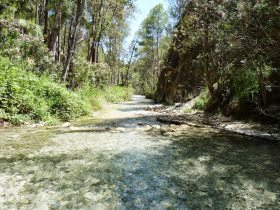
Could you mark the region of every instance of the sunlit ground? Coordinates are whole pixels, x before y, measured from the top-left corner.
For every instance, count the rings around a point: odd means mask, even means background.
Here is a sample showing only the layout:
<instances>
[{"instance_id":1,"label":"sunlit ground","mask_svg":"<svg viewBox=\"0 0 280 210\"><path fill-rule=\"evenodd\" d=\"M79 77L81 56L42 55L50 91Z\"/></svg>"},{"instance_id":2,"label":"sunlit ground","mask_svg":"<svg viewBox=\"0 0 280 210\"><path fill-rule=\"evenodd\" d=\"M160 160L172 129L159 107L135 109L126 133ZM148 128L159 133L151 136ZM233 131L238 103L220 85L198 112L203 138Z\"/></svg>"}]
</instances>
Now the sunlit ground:
<instances>
[{"instance_id":1,"label":"sunlit ground","mask_svg":"<svg viewBox=\"0 0 280 210\"><path fill-rule=\"evenodd\" d=\"M92 118L84 118L74 123L76 129L66 128L55 129L35 128L16 128L1 131L0 144L0 209L152 209L275 209L280 209L280 150L278 144L271 144L211 129L192 128L184 127L184 129L166 126L147 129L140 123L153 125L157 123L149 112L145 112L144 107L150 102L138 97L138 101L121 104L110 105L103 111ZM97 131L93 128L113 127L117 129Z\"/></svg>"}]
</instances>

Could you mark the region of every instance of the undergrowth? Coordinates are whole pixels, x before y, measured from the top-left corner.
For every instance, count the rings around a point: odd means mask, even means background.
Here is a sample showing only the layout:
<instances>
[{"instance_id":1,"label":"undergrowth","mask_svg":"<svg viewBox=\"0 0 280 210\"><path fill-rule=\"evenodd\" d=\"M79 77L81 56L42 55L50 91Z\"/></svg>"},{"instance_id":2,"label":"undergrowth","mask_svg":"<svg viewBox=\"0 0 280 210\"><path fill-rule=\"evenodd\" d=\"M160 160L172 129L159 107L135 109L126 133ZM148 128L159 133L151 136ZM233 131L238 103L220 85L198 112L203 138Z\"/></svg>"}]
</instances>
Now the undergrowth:
<instances>
[{"instance_id":1,"label":"undergrowth","mask_svg":"<svg viewBox=\"0 0 280 210\"><path fill-rule=\"evenodd\" d=\"M60 121L66 121L87 114L92 110L96 110L101 109L103 103L107 102L117 102L129 99L132 92L130 88L112 87L108 87L101 89L93 88L89 86L86 86L75 92L69 90L62 84L58 84L47 76L39 76L25 69L22 65L10 62L11 61L7 58L0 57L0 120L7 121L14 125L19 125L28 122L45 122L51 125L56 124Z\"/></svg>"},{"instance_id":2,"label":"undergrowth","mask_svg":"<svg viewBox=\"0 0 280 210\"><path fill-rule=\"evenodd\" d=\"M109 86L103 88L99 88L93 87L89 85L85 85L85 86L78 91L78 92L84 99L92 109L93 110L99 110L101 109L103 104L108 102L111 103L126 101L130 99L132 95L133 91L133 89L129 87Z\"/></svg>"}]
</instances>

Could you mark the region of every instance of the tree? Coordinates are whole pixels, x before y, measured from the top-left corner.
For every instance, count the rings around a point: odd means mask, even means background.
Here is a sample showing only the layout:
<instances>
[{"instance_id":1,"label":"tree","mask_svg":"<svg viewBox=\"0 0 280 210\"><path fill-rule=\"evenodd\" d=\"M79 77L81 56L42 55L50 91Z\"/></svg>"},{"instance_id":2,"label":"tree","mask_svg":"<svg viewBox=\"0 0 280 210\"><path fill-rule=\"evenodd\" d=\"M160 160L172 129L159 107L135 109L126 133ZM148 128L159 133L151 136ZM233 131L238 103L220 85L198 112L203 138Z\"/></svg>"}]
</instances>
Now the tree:
<instances>
[{"instance_id":1,"label":"tree","mask_svg":"<svg viewBox=\"0 0 280 210\"><path fill-rule=\"evenodd\" d=\"M166 71L159 78L164 78L159 84L158 94L164 96L163 92L168 92L168 87L173 85L174 90L169 92L172 96L165 95L169 102L173 102L178 100L179 97L182 101L189 94L196 95L202 88L207 87L209 94L209 99L206 107L208 111L220 109L223 110L237 99L240 106L250 107L254 107L264 113L266 109L272 101L277 101L273 98L279 98L277 91L277 82L271 77L279 78L279 45L280 41L277 35L280 31L279 24L279 1L269 0L258 1L254 0L247 1L241 0L234 1L218 0L193 0L191 1L185 1L184 9L174 30L171 44L167 58L166 64L166 68L170 70L170 76L165 77ZM166 100L163 96L159 98L162 103ZM174 1L178 6L181 1ZM179 11L177 7L173 9Z\"/></svg>"},{"instance_id":2,"label":"tree","mask_svg":"<svg viewBox=\"0 0 280 210\"><path fill-rule=\"evenodd\" d=\"M75 19L72 19L70 24L71 26L69 32L69 39L68 50L66 59L62 75L62 80L65 82L67 78L69 71L70 65L73 59L77 45L77 38L80 27L82 15L83 15L85 4L85 0L77 0L76 12Z\"/></svg>"},{"instance_id":3,"label":"tree","mask_svg":"<svg viewBox=\"0 0 280 210\"><path fill-rule=\"evenodd\" d=\"M139 66L138 67L141 80L144 83L141 85L143 88L143 92L150 92L149 95L153 95L154 90L155 91L157 80L160 70L162 66L163 56L163 52L161 52L160 47L163 38L166 34L168 26L168 15L164 9L162 4L159 4L152 8L147 17L142 23L141 27L138 33L139 39L138 58L137 62Z\"/></svg>"}]
</instances>

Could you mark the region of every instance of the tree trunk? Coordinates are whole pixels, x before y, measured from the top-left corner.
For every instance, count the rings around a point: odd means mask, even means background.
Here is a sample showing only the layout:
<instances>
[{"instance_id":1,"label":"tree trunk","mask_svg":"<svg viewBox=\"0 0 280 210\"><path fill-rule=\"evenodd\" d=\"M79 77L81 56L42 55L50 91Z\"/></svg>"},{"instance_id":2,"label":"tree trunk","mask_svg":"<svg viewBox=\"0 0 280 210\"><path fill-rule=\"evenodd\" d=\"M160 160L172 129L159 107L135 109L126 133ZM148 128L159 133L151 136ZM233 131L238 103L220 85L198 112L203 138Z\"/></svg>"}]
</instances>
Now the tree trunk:
<instances>
[{"instance_id":1,"label":"tree trunk","mask_svg":"<svg viewBox=\"0 0 280 210\"><path fill-rule=\"evenodd\" d=\"M48 41L48 11L49 13L48 8L48 6L49 0L45 0L44 13L44 30L43 30L45 42L46 44Z\"/></svg>"},{"instance_id":2,"label":"tree trunk","mask_svg":"<svg viewBox=\"0 0 280 210\"><path fill-rule=\"evenodd\" d=\"M55 20L54 25L50 31L48 37L48 46L49 50L52 54L55 60L57 61L59 57L60 39L59 41L60 37L59 36L61 28L61 16L62 16L61 12L62 0L59 0L58 4L57 9L55 12Z\"/></svg>"},{"instance_id":3,"label":"tree trunk","mask_svg":"<svg viewBox=\"0 0 280 210\"><path fill-rule=\"evenodd\" d=\"M38 24L38 0L36 0L36 4L35 13L35 24Z\"/></svg>"},{"instance_id":4,"label":"tree trunk","mask_svg":"<svg viewBox=\"0 0 280 210\"><path fill-rule=\"evenodd\" d=\"M266 89L265 80L263 73L263 67L261 66L260 65L258 75L259 79L259 83L261 96L262 100L262 108L265 109L267 108L267 93Z\"/></svg>"},{"instance_id":5,"label":"tree trunk","mask_svg":"<svg viewBox=\"0 0 280 210\"><path fill-rule=\"evenodd\" d=\"M136 50L136 46L138 42L138 38L137 38L134 43L133 46L132 50L128 64L128 65L125 76L125 85L128 86L129 84L128 79L129 81L129 75L131 64L134 54Z\"/></svg>"},{"instance_id":6,"label":"tree trunk","mask_svg":"<svg viewBox=\"0 0 280 210\"><path fill-rule=\"evenodd\" d=\"M44 19L45 5L45 0L41 0L40 2L39 11L38 10L39 16L39 25L43 27L44 25Z\"/></svg>"},{"instance_id":7,"label":"tree trunk","mask_svg":"<svg viewBox=\"0 0 280 210\"><path fill-rule=\"evenodd\" d=\"M57 56L56 61L59 62L61 61L61 33L62 25L61 14L60 17L59 26L58 39L57 54Z\"/></svg>"},{"instance_id":8,"label":"tree trunk","mask_svg":"<svg viewBox=\"0 0 280 210\"><path fill-rule=\"evenodd\" d=\"M63 71L62 76L62 81L65 82L68 76L70 65L73 59L76 48L78 32L80 28L80 24L81 20L84 10L85 4L85 0L77 0L77 6L73 31L71 30L72 31L69 38L69 43L67 56Z\"/></svg>"},{"instance_id":9,"label":"tree trunk","mask_svg":"<svg viewBox=\"0 0 280 210\"><path fill-rule=\"evenodd\" d=\"M206 16L204 31L204 46L205 62L204 60L205 67L206 83L210 94L213 99L214 97L214 89L212 79L212 77L209 66L209 23L210 25L208 16L207 18ZM208 12L208 8L206 8L206 15Z\"/></svg>"},{"instance_id":10,"label":"tree trunk","mask_svg":"<svg viewBox=\"0 0 280 210\"><path fill-rule=\"evenodd\" d=\"M66 43L67 29L67 23L65 23L65 27L64 25L65 29L64 28L63 42L63 49L62 47L63 54L65 57L66 47Z\"/></svg>"}]
</instances>

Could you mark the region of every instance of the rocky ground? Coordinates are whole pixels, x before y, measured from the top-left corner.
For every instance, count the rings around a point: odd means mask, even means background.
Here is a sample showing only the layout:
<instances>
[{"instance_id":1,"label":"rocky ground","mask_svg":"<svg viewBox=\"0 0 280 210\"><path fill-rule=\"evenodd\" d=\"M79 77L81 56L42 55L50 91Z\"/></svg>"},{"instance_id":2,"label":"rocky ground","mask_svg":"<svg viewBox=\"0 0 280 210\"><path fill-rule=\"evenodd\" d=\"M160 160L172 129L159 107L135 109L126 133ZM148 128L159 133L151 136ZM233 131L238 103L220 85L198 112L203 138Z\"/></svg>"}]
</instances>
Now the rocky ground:
<instances>
[{"instance_id":1,"label":"rocky ground","mask_svg":"<svg viewBox=\"0 0 280 210\"><path fill-rule=\"evenodd\" d=\"M134 96L133 101L117 104L106 105L102 111L66 124L61 127L28 126L0 129L0 209L91 209L184 209L247 210L251 209L266 210L280 210L280 144L276 142L260 141L240 135L188 121L184 124L172 123L161 123L159 119L171 115L170 112L148 110L159 108L150 101L138 96Z\"/></svg>"},{"instance_id":2,"label":"rocky ground","mask_svg":"<svg viewBox=\"0 0 280 210\"><path fill-rule=\"evenodd\" d=\"M280 141L280 124L262 124L257 122L249 121L238 121L231 118L216 114L208 114L202 111L192 110L191 109L193 105L193 101L183 104L177 104L174 106L168 106L158 105L148 106L147 110L158 112L160 116L157 117L158 121L163 122L161 123L180 125L185 124L190 126L199 127L210 127L227 131L236 133L242 135L248 136L260 139L272 141ZM185 112L186 109L190 111Z\"/></svg>"}]
</instances>

